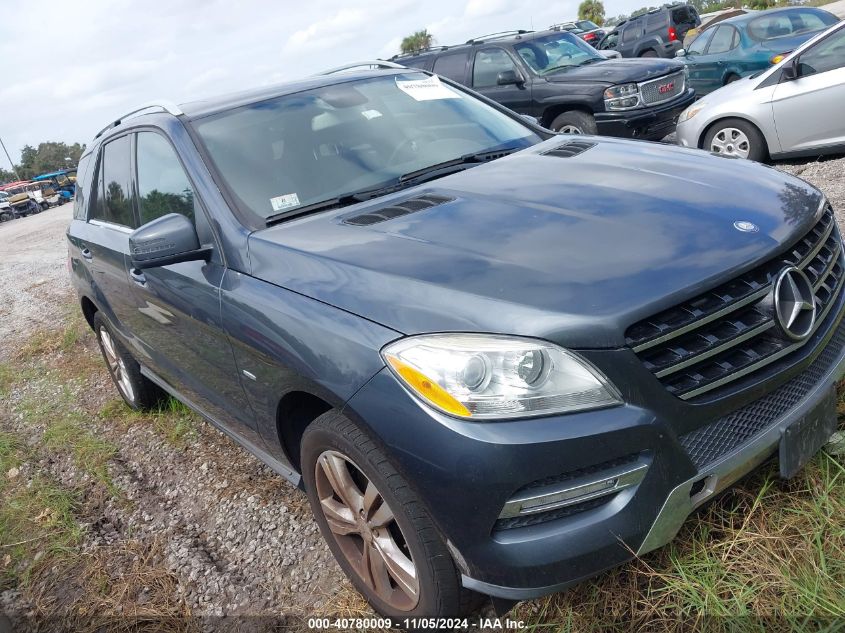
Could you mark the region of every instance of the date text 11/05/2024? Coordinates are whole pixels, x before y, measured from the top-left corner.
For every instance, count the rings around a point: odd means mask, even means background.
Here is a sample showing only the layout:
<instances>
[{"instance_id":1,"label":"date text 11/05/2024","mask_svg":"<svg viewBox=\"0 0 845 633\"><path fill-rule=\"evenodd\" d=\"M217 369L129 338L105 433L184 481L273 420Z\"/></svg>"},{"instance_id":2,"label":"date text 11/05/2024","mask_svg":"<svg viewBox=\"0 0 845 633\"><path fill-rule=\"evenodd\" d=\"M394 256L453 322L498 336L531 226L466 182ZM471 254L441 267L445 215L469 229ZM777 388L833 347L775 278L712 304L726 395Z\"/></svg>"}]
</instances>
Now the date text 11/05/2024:
<instances>
[{"instance_id":1,"label":"date text 11/05/2024","mask_svg":"<svg viewBox=\"0 0 845 633\"><path fill-rule=\"evenodd\" d=\"M398 626L405 629L418 630L422 629L441 630L445 629L454 630L465 630L474 627L490 630L522 630L526 628L526 624L521 620L515 620L508 618L408 618L400 620L396 620L389 618L309 618L307 623L310 630L364 630L373 629L377 630L390 629Z\"/></svg>"}]
</instances>

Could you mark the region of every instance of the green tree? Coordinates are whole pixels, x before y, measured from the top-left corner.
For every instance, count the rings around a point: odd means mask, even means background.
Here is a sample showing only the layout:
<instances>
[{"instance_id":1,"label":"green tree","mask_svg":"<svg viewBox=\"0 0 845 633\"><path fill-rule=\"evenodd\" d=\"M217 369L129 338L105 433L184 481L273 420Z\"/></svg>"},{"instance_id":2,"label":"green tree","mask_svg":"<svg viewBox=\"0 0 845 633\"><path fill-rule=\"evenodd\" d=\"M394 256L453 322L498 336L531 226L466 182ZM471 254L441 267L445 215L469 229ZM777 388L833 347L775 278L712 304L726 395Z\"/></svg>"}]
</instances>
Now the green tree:
<instances>
[{"instance_id":1,"label":"green tree","mask_svg":"<svg viewBox=\"0 0 845 633\"><path fill-rule=\"evenodd\" d=\"M63 142L45 142L39 144L37 148L27 145L22 150L20 164L17 169L22 178L28 179L40 174L76 166L84 149L83 145L76 143L69 145Z\"/></svg>"},{"instance_id":2,"label":"green tree","mask_svg":"<svg viewBox=\"0 0 845 633\"><path fill-rule=\"evenodd\" d=\"M401 53L406 54L411 54L420 52L431 47L434 41L432 34L428 33L427 29L423 29L403 38L403 39L400 45Z\"/></svg>"},{"instance_id":3,"label":"green tree","mask_svg":"<svg viewBox=\"0 0 845 633\"><path fill-rule=\"evenodd\" d=\"M579 19L585 20L589 20L600 26L604 25L605 11L603 3L601 0L583 0L579 6L578 11Z\"/></svg>"}]
</instances>

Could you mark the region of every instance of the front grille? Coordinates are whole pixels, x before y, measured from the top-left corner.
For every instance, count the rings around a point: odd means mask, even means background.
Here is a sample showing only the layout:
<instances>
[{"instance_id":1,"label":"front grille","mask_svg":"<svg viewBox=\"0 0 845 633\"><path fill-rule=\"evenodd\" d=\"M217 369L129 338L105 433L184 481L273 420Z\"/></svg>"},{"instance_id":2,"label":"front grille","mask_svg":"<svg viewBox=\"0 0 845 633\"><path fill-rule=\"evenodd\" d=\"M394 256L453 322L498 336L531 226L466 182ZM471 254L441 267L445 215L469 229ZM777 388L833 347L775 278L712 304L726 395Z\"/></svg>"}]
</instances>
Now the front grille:
<instances>
[{"instance_id":1,"label":"front grille","mask_svg":"<svg viewBox=\"0 0 845 633\"><path fill-rule=\"evenodd\" d=\"M815 290L817 309L816 329L822 325L828 312L835 303L845 277L841 243L831 207L827 207L814 227L787 252L728 282L679 305L634 324L626 332L626 342L669 392L683 399L690 399L749 375L801 348L806 341L794 342L781 334L773 315L771 287L778 274L787 266L796 266L804 271Z\"/></svg>"},{"instance_id":2,"label":"front grille","mask_svg":"<svg viewBox=\"0 0 845 633\"><path fill-rule=\"evenodd\" d=\"M685 91L685 73L681 71L657 79L639 83L642 102L647 105L657 104L671 99L681 94Z\"/></svg>"},{"instance_id":3,"label":"front grille","mask_svg":"<svg viewBox=\"0 0 845 633\"><path fill-rule=\"evenodd\" d=\"M681 437L680 442L694 464L701 470L707 465L748 441L775 422L802 401L819 382L831 369L845 346L845 322L841 322L835 332L821 353L806 370L766 396L704 427L691 432Z\"/></svg>"}]
</instances>

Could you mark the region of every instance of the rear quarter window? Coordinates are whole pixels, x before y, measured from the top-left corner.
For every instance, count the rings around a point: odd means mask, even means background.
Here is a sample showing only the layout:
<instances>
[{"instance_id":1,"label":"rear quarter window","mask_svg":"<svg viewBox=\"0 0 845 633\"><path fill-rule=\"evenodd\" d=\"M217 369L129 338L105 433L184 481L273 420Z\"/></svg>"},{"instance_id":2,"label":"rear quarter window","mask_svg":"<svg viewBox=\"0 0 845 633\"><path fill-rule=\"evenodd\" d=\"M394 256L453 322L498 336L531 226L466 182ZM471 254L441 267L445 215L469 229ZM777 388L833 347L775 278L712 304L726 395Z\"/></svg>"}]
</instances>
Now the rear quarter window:
<instances>
[{"instance_id":1,"label":"rear quarter window","mask_svg":"<svg viewBox=\"0 0 845 633\"><path fill-rule=\"evenodd\" d=\"M803 10L799 9L768 14L764 14L750 21L747 28L748 35L755 40L762 41L795 35L802 33L820 30L837 22L837 18L828 12L821 10Z\"/></svg>"},{"instance_id":2,"label":"rear quarter window","mask_svg":"<svg viewBox=\"0 0 845 633\"><path fill-rule=\"evenodd\" d=\"M86 204L90 180L88 172L91 165L93 153L89 153L80 159L77 169L77 176L76 189L74 203L74 219L85 220L87 213Z\"/></svg>"},{"instance_id":3,"label":"rear quarter window","mask_svg":"<svg viewBox=\"0 0 845 633\"><path fill-rule=\"evenodd\" d=\"M433 67L434 73L461 83L466 83L466 70L468 59L468 52L461 52L439 56L436 60Z\"/></svg>"}]
</instances>

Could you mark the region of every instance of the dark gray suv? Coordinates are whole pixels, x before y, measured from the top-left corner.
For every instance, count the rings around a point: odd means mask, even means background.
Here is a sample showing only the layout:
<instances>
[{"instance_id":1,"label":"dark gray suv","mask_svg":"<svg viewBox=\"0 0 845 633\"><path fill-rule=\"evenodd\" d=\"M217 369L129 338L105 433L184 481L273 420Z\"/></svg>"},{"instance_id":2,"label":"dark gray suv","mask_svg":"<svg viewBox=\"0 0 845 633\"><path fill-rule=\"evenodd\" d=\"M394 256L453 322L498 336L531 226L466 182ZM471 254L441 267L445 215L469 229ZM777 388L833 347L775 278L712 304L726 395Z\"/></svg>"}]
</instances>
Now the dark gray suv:
<instances>
[{"instance_id":1,"label":"dark gray suv","mask_svg":"<svg viewBox=\"0 0 845 633\"><path fill-rule=\"evenodd\" d=\"M471 610L484 594L512 601L554 592L669 542L692 511L770 457L778 456L783 476L792 476L834 431L835 383L845 368L845 341L842 246L831 208L819 191L802 181L748 161L719 158L694 150L600 137L554 135L484 98L426 72L399 68L330 75L177 107L151 107L120 118L90 144L79 165L75 216L68 229L69 264L83 314L95 332L116 387L131 408L155 407L165 393L182 400L306 493L326 542L353 583L392 624L413 627L421 616L456 616Z\"/></svg>"}]
</instances>

